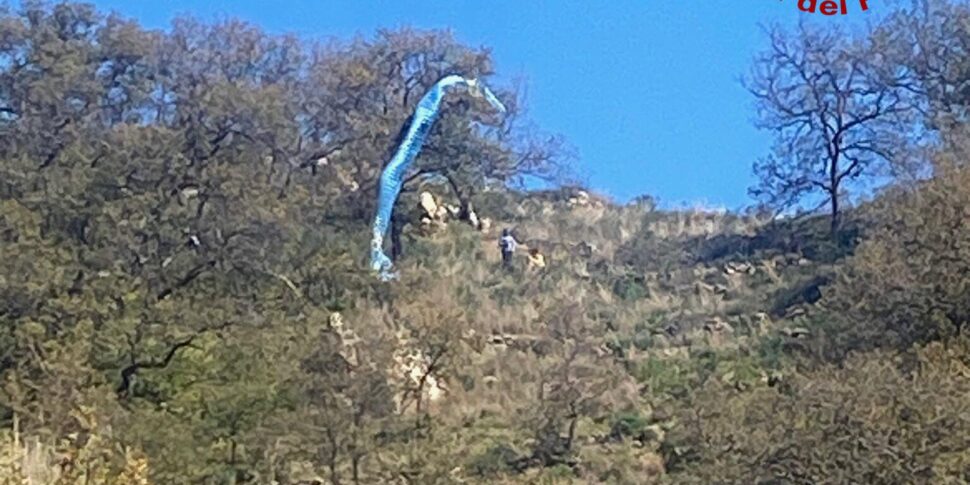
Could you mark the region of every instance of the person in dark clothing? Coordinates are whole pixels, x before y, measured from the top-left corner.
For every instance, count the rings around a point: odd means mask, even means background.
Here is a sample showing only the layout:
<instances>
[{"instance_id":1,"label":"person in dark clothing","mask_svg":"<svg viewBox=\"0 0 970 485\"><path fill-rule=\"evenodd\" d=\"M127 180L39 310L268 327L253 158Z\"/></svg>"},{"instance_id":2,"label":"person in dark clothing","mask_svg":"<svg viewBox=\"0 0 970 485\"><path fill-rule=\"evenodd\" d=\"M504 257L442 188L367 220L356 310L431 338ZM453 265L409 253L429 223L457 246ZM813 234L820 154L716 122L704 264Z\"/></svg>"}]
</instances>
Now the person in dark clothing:
<instances>
[{"instance_id":1,"label":"person in dark clothing","mask_svg":"<svg viewBox=\"0 0 970 485\"><path fill-rule=\"evenodd\" d=\"M513 256L518 243L512 235L510 230L507 228L503 230L502 235L499 241L499 247L502 253L503 266L507 268L512 268Z\"/></svg>"}]
</instances>

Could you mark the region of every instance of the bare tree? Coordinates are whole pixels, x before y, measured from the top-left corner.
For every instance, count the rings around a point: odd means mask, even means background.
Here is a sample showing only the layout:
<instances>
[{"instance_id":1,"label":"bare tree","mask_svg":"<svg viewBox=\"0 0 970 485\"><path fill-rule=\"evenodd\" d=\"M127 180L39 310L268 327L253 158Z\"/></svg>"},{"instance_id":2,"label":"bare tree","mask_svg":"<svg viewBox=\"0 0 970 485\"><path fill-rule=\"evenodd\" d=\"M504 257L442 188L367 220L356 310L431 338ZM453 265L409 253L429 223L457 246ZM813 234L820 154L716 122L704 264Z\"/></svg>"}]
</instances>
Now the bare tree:
<instances>
[{"instance_id":1,"label":"bare tree","mask_svg":"<svg viewBox=\"0 0 970 485\"><path fill-rule=\"evenodd\" d=\"M808 195L821 194L830 208L832 233L837 233L840 221L840 205L849 182L871 181L881 168L892 168L901 153L916 106L902 76L906 75L886 68L886 61L867 41L854 38L837 29L814 29L802 24L794 34L775 27L767 31L771 47L757 57L745 85L757 100L757 127L775 132L776 140L772 153L755 164L754 169L761 182L751 190L753 195L776 207L787 208L798 205Z\"/></svg>"},{"instance_id":2,"label":"bare tree","mask_svg":"<svg viewBox=\"0 0 970 485\"><path fill-rule=\"evenodd\" d=\"M913 0L910 8L901 8L893 12L886 20L874 28L871 37L875 46L893 62L892 66L898 73L905 72L910 74L904 87L923 98L927 129L932 130L946 129L954 124L965 123L970 117L970 29L970 4L959 0Z\"/></svg>"}]
</instances>

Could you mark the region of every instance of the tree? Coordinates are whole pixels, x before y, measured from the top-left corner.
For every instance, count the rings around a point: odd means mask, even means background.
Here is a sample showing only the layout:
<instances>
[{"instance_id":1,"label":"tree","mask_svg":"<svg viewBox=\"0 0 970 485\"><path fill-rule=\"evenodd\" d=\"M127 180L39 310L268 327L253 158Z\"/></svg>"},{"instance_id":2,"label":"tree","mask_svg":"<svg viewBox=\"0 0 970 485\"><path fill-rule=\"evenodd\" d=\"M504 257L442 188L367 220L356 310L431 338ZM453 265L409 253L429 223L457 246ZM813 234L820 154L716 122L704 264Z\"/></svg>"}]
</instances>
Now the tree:
<instances>
[{"instance_id":1,"label":"tree","mask_svg":"<svg viewBox=\"0 0 970 485\"><path fill-rule=\"evenodd\" d=\"M606 351L603 339L594 331L602 323L593 321L586 315L587 307L580 303L585 298L581 295L576 295L577 302L560 302L553 308L545 308L543 314L548 320L546 332L548 358L543 360L533 403L527 414L527 426L534 434L532 452L523 464L529 466L551 466L574 463L578 437L577 426L581 420L604 416L611 410L620 409L631 402L628 383L616 369L613 355Z\"/></svg>"},{"instance_id":2,"label":"tree","mask_svg":"<svg viewBox=\"0 0 970 485\"><path fill-rule=\"evenodd\" d=\"M148 453L153 478L162 482L271 481L276 463L306 458L306 450L317 450L341 480L387 481L367 478L389 467L378 461L379 431L391 422L397 383L391 378L392 348L377 336L386 314L378 312L361 351L367 367L338 372L327 367L338 348L307 337L333 311L368 305L377 285L359 265L376 181L398 131L425 90L443 74L453 72L486 79L492 72L488 50L461 45L447 32L383 31L375 39L319 45L268 33L236 19L210 24L179 17L167 32L151 31L83 3L25 1L15 8L0 7L0 380L18 385L0 387L0 428L16 413L20 432L55 441L74 430L71 415L94 401L113 438ZM431 149L423 153L410 188L449 171L464 195L490 184L505 184L528 171L541 172L553 159L536 157L527 140L539 140L518 115L514 125L484 116L471 97L455 96L432 134ZM461 352L450 345L459 330L445 314L426 317L447 332L417 331L417 347L431 359L426 373L447 375ZM427 415L426 378L408 388L408 405ZM69 367L51 359L59 348L70 349ZM261 423L279 423L280 433L268 433ZM278 440L302 444L290 454ZM324 430L291 426L297 419Z\"/></svg>"},{"instance_id":3,"label":"tree","mask_svg":"<svg viewBox=\"0 0 970 485\"><path fill-rule=\"evenodd\" d=\"M970 138L965 134L948 135L947 149L936 157L934 177L914 187L898 187L877 202L871 236L861 244L840 274L826 303L835 314L848 317L850 322L841 334L849 348L890 345L906 348L916 342L940 339L961 331L970 321L970 307L965 296L970 283L970 235L965 228L970 202L970 173L965 162Z\"/></svg>"},{"instance_id":4,"label":"tree","mask_svg":"<svg viewBox=\"0 0 970 485\"><path fill-rule=\"evenodd\" d=\"M802 25L793 35L776 27L768 31L770 48L758 56L745 84L756 99L758 127L775 133L776 140L771 154L753 165L761 182L751 190L752 194L777 207L788 208L795 206L810 194L821 194L830 208L832 234L838 231L841 205L850 184L872 181L880 174L879 169L893 168L908 135L916 105L899 76L905 76L884 67L885 59L867 40L854 38L837 29L818 29Z\"/></svg>"},{"instance_id":5,"label":"tree","mask_svg":"<svg viewBox=\"0 0 970 485\"><path fill-rule=\"evenodd\" d=\"M946 0L921 0L912 2L912 8L899 8L874 29L871 36L874 47L883 53L897 72L906 75L902 87L921 97L921 109L926 118L926 128L934 131L953 127L957 123L966 123L970 114L970 86L966 83L970 75L970 6L965 2Z\"/></svg>"},{"instance_id":6,"label":"tree","mask_svg":"<svg viewBox=\"0 0 970 485\"><path fill-rule=\"evenodd\" d=\"M308 113L308 119L317 124L307 138L317 144L329 167L355 173L367 181L354 195L357 207L370 209L379 173L397 146L417 103L427 90L443 76L453 73L486 80L493 72L491 53L485 48L474 49L459 43L449 31L424 32L408 29L379 31L373 42L359 39L351 44L320 47L321 61L312 67L310 90L306 95L311 104L320 106L319 110ZM412 192L417 185L430 181L444 183L459 200L464 217L469 214L472 195L490 185L504 185L526 176L554 179L565 170L568 154L561 138L541 132L530 125L525 112L523 84L517 83L509 89L495 89L508 108L508 115L498 119L484 101L477 101L467 96L450 96L405 183L404 193ZM315 163L320 158L312 156L307 159Z\"/></svg>"}]
</instances>

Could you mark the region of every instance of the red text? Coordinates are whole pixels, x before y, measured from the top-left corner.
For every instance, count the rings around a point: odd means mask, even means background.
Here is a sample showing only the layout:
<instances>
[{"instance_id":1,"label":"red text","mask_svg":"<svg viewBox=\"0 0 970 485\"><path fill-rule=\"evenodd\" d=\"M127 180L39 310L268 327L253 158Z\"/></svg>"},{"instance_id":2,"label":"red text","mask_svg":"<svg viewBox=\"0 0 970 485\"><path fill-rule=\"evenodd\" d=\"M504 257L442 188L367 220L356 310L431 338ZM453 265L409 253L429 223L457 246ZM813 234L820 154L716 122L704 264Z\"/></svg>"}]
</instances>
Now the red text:
<instances>
[{"instance_id":1,"label":"red text","mask_svg":"<svg viewBox=\"0 0 970 485\"><path fill-rule=\"evenodd\" d=\"M848 13L847 0L798 0L798 9L804 12L815 13L816 11L828 16L832 16L838 14L845 15ZM862 11L868 11L868 0L859 0L860 7Z\"/></svg>"}]
</instances>

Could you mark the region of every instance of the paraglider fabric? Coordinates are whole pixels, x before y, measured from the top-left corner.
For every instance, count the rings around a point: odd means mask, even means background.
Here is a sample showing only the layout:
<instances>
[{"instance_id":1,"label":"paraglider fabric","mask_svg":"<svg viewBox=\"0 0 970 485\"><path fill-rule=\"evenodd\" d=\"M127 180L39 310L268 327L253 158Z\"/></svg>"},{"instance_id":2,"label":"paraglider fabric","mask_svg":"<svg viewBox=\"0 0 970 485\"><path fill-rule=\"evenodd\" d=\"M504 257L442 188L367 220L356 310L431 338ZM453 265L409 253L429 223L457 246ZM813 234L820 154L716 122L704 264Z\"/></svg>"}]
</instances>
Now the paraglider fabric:
<instances>
[{"instance_id":1,"label":"paraglider fabric","mask_svg":"<svg viewBox=\"0 0 970 485\"><path fill-rule=\"evenodd\" d=\"M370 256L371 269L376 272L381 280L386 281L396 278L396 274L392 272L393 263L383 250L383 239L387 234L394 206L403 184L406 171L417 156L437 116L447 88L458 85L466 85L474 96L482 96L497 110L504 113L505 108L489 89L473 79L466 79L457 75L449 75L439 80L420 100L412 117L411 123L401 143L380 177L377 213L374 217Z\"/></svg>"}]
</instances>

